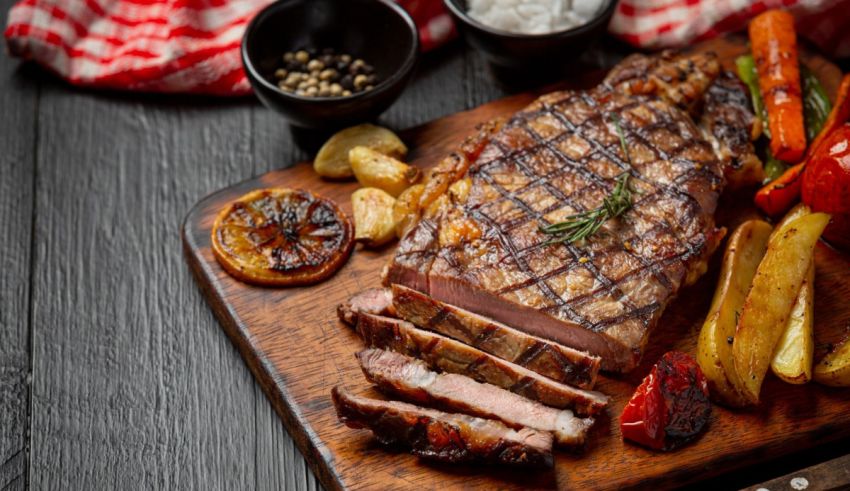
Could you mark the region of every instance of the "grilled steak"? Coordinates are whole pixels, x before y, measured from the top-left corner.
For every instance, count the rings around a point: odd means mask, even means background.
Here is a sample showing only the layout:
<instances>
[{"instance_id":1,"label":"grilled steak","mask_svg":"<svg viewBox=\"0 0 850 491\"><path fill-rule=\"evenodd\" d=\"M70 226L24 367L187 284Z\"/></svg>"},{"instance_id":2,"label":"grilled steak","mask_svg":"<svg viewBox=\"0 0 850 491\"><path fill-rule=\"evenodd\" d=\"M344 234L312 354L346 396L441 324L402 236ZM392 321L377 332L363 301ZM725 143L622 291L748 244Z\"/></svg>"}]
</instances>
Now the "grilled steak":
<instances>
[{"instance_id":1,"label":"grilled steak","mask_svg":"<svg viewBox=\"0 0 850 491\"><path fill-rule=\"evenodd\" d=\"M394 352L374 349L358 352L357 356L366 377L383 391L414 403L437 407L485 418L499 419L508 426L518 429L525 427L552 432L560 445L569 447L582 446L593 420L589 418L582 419L575 416L572 411L551 408L525 398L494 385L477 382L463 375L451 374L439 374L429 370L423 362Z\"/></svg>"},{"instance_id":2,"label":"grilled steak","mask_svg":"<svg viewBox=\"0 0 850 491\"><path fill-rule=\"evenodd\" d=\"M473 313L435 300L424 294L400 285L392 285L392 301L398 316L418 326L438 332L557 381L583 388L593 388L600 365L600 358L516 330Z\"/></svg>"},{"instance_id":3,"label":"grilled steak","mask_svg":"<svg viewBox=\"0 0 850 491\"><path fill-rule=\"evenodd\" d=\"M530 466L552 466L553 460L551 451L553 439L552 434L526 428L518 431L512 429L499 422L465 415L451 414L394 401L382 401L355 396L336 386L332 391L333 400L340 420L351 428L369 428L382 444L408 446L415 455L425 458L453 463L476 462Z\"/></svg>"},{"instance_id":4,"label":"grilled steak","mask_svg":"<svg viewBox=\"0 0 850 491\"><path fill-rule=\"evenodd\" d=\"M733 72L722 71L716 56L712 53L681 55L670 50L653 56L635 54L626 58L610 72L603 83L606 88L634 95L655 95L687 111L696 119L700 114L699 122L703 135L712 145L723 166L727 182L733 189L760 183L764 178L762 161L756 156L752 142L760 134L760 128L756 127L748 90Z\"/></svg>"},{"instance_id":5,"label":"grilled steak","mask_svg":"<svg viewBox=\"0 0 850 491\"><path fill-rule=\"evenodd\" d=\"M356 329L369 347L390 350L421 359L432 369L469 376L477 381L489 383L550 406L560 408L569 408L581 415L595 415L608 404L608 398L601 393L584 390L556 382L522 367L495 357L477 349L438 334L416 328L413 324L402 320L368 314L359 314Z\"/></svg>"},{"instance_id":6,"label":"grilled steak","mask_svg":"<svg viewBox=\"0 0 850 491\"><path fill-rule=\"evenodd\" d=\"M354 295L346 302L338 306L337 311L339 319L345 323L353 326L356 322L356 315L361 312L379 315L394 315L392 292L387 288L370 288Z\"/></svg>"},{"instance_id":7,"label":"grilled steak","mask_svg":"<svg viewBox=\"0 0 850 491\"><path fill-rule=\"evenodd\" d=\"M385 284L401 284L446 303L486 316L519 330L601 356L603 370L628 371L638 364L650 331L681 286L696 280L705 270L707 259L721 238L712 218L723 183L722 165L690 116L668 100L690 109L714 77L717 63L708 57L668 59L678 79L669 78L664 68L654 68L647 82L654 90L637 90L639 83L630 81L625 68L614 71L605 84L590 92L557 92L544 95L490 134L480 153L460 175L462 193L449 190L433 201L417 224L404 236L386 271ZM539 227L562 221L573 214L599 207L623 173L627 173L636 192L632 208L617 219L608 220L596 234L584 241L555 243ZM620 132L629 151L621 149ZM667 96L656 96L661 86Z\"/></svg>"},{"instance_id":8,"label":"grilled steak","mask_svg":"<svg viewBox=\"0 0 850 491\"><path fill-rule=\"evenodd\" d=\"M759 184L764 178L763 164L756 154L752 141L759 133L753 129L756 120L752 110L749 93L741 81L732 72L723 72L707 90L700 125L707 140L713 145L715 152L722 161L727 183L730 188L737 188Z\"/></svg>"},{"instance_id":9,"label":"grilled steak","mask_svg":"<svg viewBox=\"0 0 850 491\"><path fill-rule=\"evenodd\" d=\"M668 50L654 55L634 54L627 57L618 64L608 73L602 85L605 89L631 95L654 95L694 115L699 114L702 108L703 96L721 71L721 64L713 52L690 54L681 54L675 51Z\"/></svg>"}]
</instances>

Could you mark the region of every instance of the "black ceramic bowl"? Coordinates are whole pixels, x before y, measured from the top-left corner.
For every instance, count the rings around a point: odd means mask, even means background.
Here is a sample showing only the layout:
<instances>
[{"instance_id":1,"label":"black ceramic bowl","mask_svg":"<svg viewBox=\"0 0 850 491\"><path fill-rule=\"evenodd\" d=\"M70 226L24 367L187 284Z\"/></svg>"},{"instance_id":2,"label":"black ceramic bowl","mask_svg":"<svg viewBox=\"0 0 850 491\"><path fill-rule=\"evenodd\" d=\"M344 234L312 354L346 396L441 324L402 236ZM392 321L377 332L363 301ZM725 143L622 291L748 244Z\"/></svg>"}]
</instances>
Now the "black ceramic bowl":
<instances>
[{"instance_id":1,"label":"black ceramic bowl","mask_svg":"<svg viewBox=\"0 0 850 491\"><path fill-rule=\"evenodd\" d=\"M471 18L467 13L467 2L463 0L442 0L455 21L458 28L470 44L480 50L492 64L512 68L531 68L542 69L552 66L552 62L564 61L576 57L593 44L606 30L617 4L617 0L609 0L606 6L588 23L577 27L545 34L519 34L501 30L485 25Z\"/></svg>"},{"instance_id":2,"label":"black ceramic bowl","mask_svg":"<svg viewBox=\"0 0 850 491\"><path fill-rule=\"evenodd\" d=\"M415 24L406 12L391 0L281 0L270 5L257 14L247 28L242 41L241 55L245 71L258 98L267 106L279 112L297 126L314 129L332 129L373 119L385 110L397 99L412 75L419 51L418 33ZM372 90L345 97L303 97L281 91L277 86L273 74L284 52L307 48L331 48L364 60L373 66L380 81Z\"/></svg>"}]
</instances>

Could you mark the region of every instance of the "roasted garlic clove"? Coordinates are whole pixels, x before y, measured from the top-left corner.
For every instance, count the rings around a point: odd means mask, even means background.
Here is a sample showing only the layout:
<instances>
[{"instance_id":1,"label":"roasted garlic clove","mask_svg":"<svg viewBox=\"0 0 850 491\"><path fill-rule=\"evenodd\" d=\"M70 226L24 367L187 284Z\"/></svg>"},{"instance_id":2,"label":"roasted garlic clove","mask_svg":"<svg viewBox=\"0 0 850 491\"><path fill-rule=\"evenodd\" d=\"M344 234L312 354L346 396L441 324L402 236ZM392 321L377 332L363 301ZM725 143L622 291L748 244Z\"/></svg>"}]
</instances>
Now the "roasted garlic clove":
<instances>
[{"instance_id":1,"label":"roasted garlic clove","mask_svg":"<svg viewBox=\"0 0 850 491\"><path fill-rule=\"evenodd\" d=\"M336 133L321 147L314 161L314 169L320 176L333 179L343 179L352 177L353 173L349 161L349 151L356 146L364 146L388 156L401 159L407 154L407 148L401 140L390 130L370 124L362 124L354 127L347 128Z\"/></svg>"},{"instance_id":2,"label":"roasted garlic clove","mask_svg":"<svg viewBox=\"0 0 850 491\"><path fill-rule=\"evenodd\" d=\"M392 157L365 146L356 146L349 151L349 161L354 174L360 184L366 187L375 187L383 190L395 197L399 196L402 192L419 179L421 174L417 168L406 164Z\"/></svg>"},{"instance_id":3,"label":"roasted garlic clove","mask_svg":"<svg viewBox=\"0 0 850 491\"><path fill-rule=\"evenodd\" d=\"M352 195L352 200L355 230L355 240L362 243L368 247L380 247L395 238L396 223L393 218L393 209L396 199L381 189L367 187L356 190Z\"/></svg>"}]
</instances>

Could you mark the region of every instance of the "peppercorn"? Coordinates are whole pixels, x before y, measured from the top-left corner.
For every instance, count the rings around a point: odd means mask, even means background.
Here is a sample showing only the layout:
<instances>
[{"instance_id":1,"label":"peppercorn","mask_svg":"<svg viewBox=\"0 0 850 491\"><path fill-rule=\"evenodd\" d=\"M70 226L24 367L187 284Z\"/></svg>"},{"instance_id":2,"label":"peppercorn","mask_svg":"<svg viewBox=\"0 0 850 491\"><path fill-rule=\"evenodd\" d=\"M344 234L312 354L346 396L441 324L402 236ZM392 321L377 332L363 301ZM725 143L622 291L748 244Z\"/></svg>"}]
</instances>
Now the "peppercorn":
<instances>
[{"instance_id":1,"label":"peppercorn","mask_svg":"<svg viewBox=\"0 0 850 491\"><path fill-rule=\"evenodd\" d=\"M354 58L348 53L338 53L332 48L303 48L296 51L287 52L282 55L278 67L273 71L272 79L281 91L305 97L344 97L373 89L379 82L373 67L360 58Z\"/></svg>"}]
</instances>

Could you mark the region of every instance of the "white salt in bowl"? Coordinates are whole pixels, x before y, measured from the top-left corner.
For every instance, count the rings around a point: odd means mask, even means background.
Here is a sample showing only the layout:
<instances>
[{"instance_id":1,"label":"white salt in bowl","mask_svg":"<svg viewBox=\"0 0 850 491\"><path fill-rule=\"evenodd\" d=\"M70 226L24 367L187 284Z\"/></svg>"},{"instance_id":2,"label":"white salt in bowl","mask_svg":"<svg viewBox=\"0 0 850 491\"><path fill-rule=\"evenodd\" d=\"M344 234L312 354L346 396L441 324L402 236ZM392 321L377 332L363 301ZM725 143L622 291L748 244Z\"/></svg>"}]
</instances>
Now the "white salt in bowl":
<instances>
[{"instance_id":1,"label":"white salt in bowl","mask_svg":"<svg viewBox=\"0 0 850 491\"><path fill-rule=\"evenodd\" d=\"M597 1L565 0L561 2L551 1L553 9L540 9L535 5L516 0L443 0L447 9L455 21L458 28L468 43L482 52L488 60L497 65L513 68L539 68L576 58L606 32L609 21L616 7L616 0L602 0L603 6L599 6ZM574 5L562 18L558 18L558 7L563 13L568 5ZM515 30L527 30L532 32L511 32ZM470 13L470 7L476 8Z\"/></svg>"}]
</instances>

